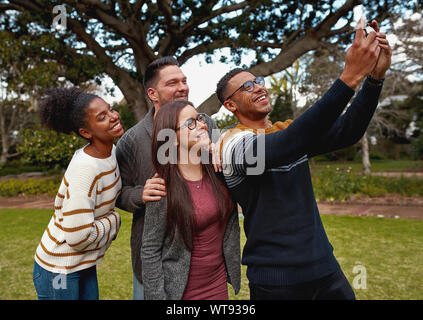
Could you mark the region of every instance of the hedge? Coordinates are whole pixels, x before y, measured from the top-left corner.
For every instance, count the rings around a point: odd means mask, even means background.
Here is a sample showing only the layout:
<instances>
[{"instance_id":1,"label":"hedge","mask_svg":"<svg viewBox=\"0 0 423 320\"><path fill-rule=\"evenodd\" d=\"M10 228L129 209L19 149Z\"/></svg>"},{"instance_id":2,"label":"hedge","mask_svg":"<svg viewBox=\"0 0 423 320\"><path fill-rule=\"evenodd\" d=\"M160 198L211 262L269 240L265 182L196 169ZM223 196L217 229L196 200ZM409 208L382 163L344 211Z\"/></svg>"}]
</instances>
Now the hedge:
<instances>
[{"instance_id":1,"label":"hedge","mask_svg":"<svg viewBox=\"0 0 423 320\"><path fill-rule=\"evenodd\" d=\"M386 194L399 194L405 196L423 196L423 179L401 177L397 178L374 176L366 176L354 173L350 170L340 170L327 169L312 174L313 185L317 201L343 201L348 200L350 196L361 197L374 197ZM15 196L20 194L31 195L47 194L52 195L56 195L61 180L61 176L39 179L12 179L0 181L0 196Z\"/></svg>"},{"instance_id":2,"label":"hedge","mask_svg":"<svg viewBox=\"0 0 423 320\"><path fill-rule=\"evenodd\" d=\"M45 194L53 196L56 194L59 187L61 181L61 177L49 177L51 178L39 179L30 178L28 179L14 179L4 180L0 181L0 196L5 197L9 196L24 195L40 195Z\"/></svg>"}]
</instances>

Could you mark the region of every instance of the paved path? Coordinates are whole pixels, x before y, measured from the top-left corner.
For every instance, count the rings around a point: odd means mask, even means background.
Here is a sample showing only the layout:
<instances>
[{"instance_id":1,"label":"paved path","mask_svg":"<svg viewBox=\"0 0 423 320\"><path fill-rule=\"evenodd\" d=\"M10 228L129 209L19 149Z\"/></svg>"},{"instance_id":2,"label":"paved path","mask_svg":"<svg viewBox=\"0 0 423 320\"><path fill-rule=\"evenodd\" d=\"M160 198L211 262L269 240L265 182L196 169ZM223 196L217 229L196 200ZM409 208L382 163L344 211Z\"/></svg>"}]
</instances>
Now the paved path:
<instances>
[{"instance_id":1,"label":"paved path","mask_svg":"<svg viewBox=\"0 0 423 320\"><path fill-rule=\"evenodd\" d=\"M415 204L407 205L406 204L402 205L377 203L373 205L370 203L341 203L319 202L318 204L319 210L321 214L352 215L359 216L371 216L391 218L420 219L423 219L423 206L418 200ZM0 209L7 208L39 208L52 209L54 201L54 197L44 196L34 196L30 197L4 197L0 198Z\"/></svg>"},{"instance_id":2,"label":"paved path","mask_svg":"<svg viewBox=\"0 0 423 320\"><path fill-rule=\"evenodd\" d=\"M321 214L351 215L362 216L371 216L391 218L420 219L418 220L423 219L423 206L410 206L406 205L402 206L398 205L383 205L379 204L375 205L367 204L340 204L318 203L319 210Z\"/></svg>"}]
</instances>

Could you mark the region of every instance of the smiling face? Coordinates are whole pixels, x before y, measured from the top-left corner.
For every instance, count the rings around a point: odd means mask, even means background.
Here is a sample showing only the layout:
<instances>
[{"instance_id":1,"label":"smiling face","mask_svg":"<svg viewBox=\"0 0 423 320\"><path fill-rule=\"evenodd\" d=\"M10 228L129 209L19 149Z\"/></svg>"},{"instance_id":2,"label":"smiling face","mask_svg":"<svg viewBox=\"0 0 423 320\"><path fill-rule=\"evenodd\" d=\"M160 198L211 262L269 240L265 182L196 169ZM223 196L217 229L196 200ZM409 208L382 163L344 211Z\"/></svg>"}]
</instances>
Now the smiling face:
<instances>
[{"instance_id":1,"label":"smiling face","mask_svg":"<svg viewBox=\"0 0 423 320\"><path fill-rule=\"evenodd\" d=\"M92 141L97 140L108 143L113 143L114 139L121 136L124 132L120 120L119 113L112 109L110 105L100 98L94 98L86 109L86 118L85 122L87 127L79 129L81 135Z\"/></svg>"},{"instance_id":2,"label":"smiling face","mask_svg":"<svg viewBox=\"0 0 423 320\"><path fill-rule=\"evenodd\" d=\"M264 86L254 83L254 87L252 91L247 91L243 88L237 91L231 98L224 101L224 106L235 114L242 124L245 120L250 121L256 121L261 120L267 116L272 110L269 99L268 91ZM234 76L229 80L224 95L229 96L239 88L247 81L253 81L256 77L249 72L240 72Z\"/></svg>"},{"instance_id":3,"label":"smiling face","mask_svg":"<svg viewBox=\"0 0 423 320\"><path fill-rule=\"evenodd\" d=\"M190 150L195 146L198 151L202 148L207 147L210 143L210 139L208 133L208 129L207 124L200 121L196 120L196 127L191 130L185 125L189 119L197 119L198 113L194 107L188 105L180 111L178 119L178 143L181 149Z\"/></svg>"},{"instance_id":4,"label":"smiling face","mask_svg":"<svg viewBox=\"0 0 423 320\"><path fill-rule=\"evenodd\" d=\"M148 88L147 93L149 97L157 109L166 103L171 102L177 100L188 100L189 88L187 84L187 80L181 69L175 65L166 66L159 70L156 83L152 87Z\"/></svg>"}]
</instances>

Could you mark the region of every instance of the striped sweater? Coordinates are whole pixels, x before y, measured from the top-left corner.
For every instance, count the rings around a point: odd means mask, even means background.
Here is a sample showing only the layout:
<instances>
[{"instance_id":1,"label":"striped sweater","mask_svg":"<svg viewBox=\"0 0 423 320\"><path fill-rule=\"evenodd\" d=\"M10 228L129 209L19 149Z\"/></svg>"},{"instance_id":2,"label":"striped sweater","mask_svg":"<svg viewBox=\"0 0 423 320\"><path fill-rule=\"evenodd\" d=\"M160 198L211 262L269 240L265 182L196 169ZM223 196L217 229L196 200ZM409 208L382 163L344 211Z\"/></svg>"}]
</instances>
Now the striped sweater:
<instances>
[{"instance_id":1,"label":"striped sweater","mask_svg":"<svg viewBox=\"0 0 423 320\"><path fill-rule=\"evenodd\" d=\"M115 146L113 146L112 155L104 159L94 158L85 153L82 148L76 151L65 173L56 196L54 206L54 213L48 225L36 250L35 259L40 266L51 272L67 274L86 269L100 262L104 256L106 250L117 235L120 224L120 215L114 210L116 198L121 191L121 180L115 154Z\"/></svg>"}]
</instances>

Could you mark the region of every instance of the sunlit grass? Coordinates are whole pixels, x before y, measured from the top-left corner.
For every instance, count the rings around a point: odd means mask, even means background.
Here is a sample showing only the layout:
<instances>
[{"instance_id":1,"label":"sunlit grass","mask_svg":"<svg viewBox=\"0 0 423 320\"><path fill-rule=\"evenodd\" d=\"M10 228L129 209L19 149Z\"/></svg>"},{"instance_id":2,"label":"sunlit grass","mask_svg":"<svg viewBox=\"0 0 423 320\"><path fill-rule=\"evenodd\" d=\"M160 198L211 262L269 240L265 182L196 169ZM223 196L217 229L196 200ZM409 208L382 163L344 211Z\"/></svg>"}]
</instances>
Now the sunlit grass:
<instances>
[{"instance_id":1,"label":"sunlit grass","mask_svg":"<svg viewBox=\"0 0 423 320\"><path fill-rule=\"evenodd\" d=\"M363 266L367 273L367 289L354 290L358 299L423 299L423 221L349 216L326 216L321 217L329 238L335 249L335 254L351 284L357 274L352 273L354 266ZM37 299L32 280L33 256L44 230L52 214L51 210L21 209L0 210L0 285L0 299ZM98 266L98 273L100 292L100 299L132 299L132 272L130 250L130 232L132 215L121 211L122 225L119 235L107 252L105 258ZM235 296L231 287L229 291L231 299L249 299L248 281L245 277L245 267L243 266L242 288L240 293ZM241 229L241 243L245 243L245 237Z\"/></svg>"}]
</instances>

